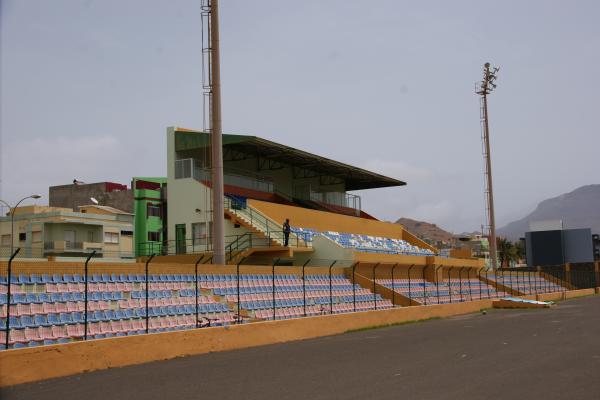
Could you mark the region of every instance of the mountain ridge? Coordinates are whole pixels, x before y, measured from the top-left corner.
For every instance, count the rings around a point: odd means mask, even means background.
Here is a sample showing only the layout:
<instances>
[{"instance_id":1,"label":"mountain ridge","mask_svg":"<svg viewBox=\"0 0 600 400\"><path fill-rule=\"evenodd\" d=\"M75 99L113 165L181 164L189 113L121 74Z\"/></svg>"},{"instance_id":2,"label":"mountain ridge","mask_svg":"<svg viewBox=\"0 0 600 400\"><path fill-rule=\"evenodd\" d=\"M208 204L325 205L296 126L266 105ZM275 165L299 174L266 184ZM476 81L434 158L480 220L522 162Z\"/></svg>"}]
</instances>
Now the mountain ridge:
<instances>
[{"instance_id":1,"label":"mountain ridge","mask_svg":"<svg viewBox=\"0 0 600 400\"><path fill-rule=\"evenodd\" d=\"M592 184L579 187L570 192L551 198L540 201L535 209L524 217L515 221L509 223L497 230L497 236L504 237L510 240L514 241L524 236L525 232L529 231L529 223L533 221L551 220L555 220L559 219L563 221L563 226L568 229L581 228L591 228L594 233L600 232L600 184Z\"/></svg>"}]
</instances>

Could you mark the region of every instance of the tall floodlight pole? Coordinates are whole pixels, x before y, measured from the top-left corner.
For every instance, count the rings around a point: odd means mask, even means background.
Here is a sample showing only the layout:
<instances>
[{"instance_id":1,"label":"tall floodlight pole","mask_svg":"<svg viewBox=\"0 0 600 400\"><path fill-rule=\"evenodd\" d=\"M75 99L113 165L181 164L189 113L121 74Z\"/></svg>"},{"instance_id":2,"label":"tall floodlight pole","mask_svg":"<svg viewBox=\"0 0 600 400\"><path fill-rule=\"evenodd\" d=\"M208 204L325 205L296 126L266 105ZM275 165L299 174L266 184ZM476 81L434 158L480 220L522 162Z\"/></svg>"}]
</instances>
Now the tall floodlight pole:
<instances>
[{"instance_id":1,"label":"tall floodlight pole","mask_svg":"<svg viewBox=\"0 0 600 400\"><path fill-rule=\"evenodd\" d=\"M213 224L213 264L225 264L224 231L224 199L223 176L222 134L221 115L220 61L218 0L211 0L210 31L211 63L211 84L212 88L211 99L211 133L212 139L211 143L212 167L212 194Z\"/></svg>"},{"instance_id":2,"label":"tall floodlight pole","mask_svg":"<svg viewBox=\"0 0 600 400\"><path fill-rule=\"evenodd\" d=\"M491 93L496 87L495 81L496 81L499 68L491 68L490 63L484 63L483 80L476 85L476 93L481 96L480 101L481 106L480 113L480 117L482 129L482 141L484 160L485 190L486 204L486 212L488 220L488 234L490 258L492 269L497 270L497 248L495 226L495 219L493 194L492 173L489 134L489 125L487 101L487 95Z\"/></svg>"}]
</instances>

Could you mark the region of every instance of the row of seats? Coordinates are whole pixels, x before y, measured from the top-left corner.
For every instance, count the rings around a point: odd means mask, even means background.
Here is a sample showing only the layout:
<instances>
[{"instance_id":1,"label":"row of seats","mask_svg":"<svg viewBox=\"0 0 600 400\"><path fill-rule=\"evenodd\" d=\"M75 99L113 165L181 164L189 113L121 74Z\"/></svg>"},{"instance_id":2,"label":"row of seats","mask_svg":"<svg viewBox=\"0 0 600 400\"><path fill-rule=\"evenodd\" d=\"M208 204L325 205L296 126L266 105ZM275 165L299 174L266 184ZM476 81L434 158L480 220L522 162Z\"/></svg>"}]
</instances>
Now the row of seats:
<instances>
[{"instance_id":1,"label":"row of seats","mask_svg":"<svg viewBox=\"0 0 600 400\"><path fill-rule=\"evenodd\" d=\"M542 292L558 292L566 289L557 282L551 278L547 279L541 276L530 274L524 276L519 274L513 275L512 274L502 275L490 274L486 277L490 280L524 294L528 294Z\"/></svg>"},{"instance_id":2,"label":"row of seats","mask_svg":"<svg viewBox=\"0 0 600 400\"><path fill-rule=\"evenodd\" d=\"M373 293L359 285L355 285L343 275L336 274L331 276L327 275L306 275L307 282L303 284L302 279L296 276L280 276L274 289L269 275L257 275L250 280L246 280L246 285L239 289L240 307L256 318L273 319L273 288L275 292L275 311L276 318L290 318L304 316L304 298L306 298L306 308L312 310L309 315L318 315L320 307L327 307L332 302L338 312L349 312L354 311L354 307L348 307L355 302L362 304L359 310L372 309L362 303L374 301ZM237 285L231 285L218 278L202 284L212 288L214 294L225 296L226 300L233 303L238 302L238 290ZM392 308L391 302L377 294L378 308Z\"/></svg>"},{"instance_id":3,"label":"row of seats","mask_svg":"<svg viewBox=\"0 0 600 400\"><path fill-rule=\"evenodd\" d=\"M145 322L148 317L151 331L183 329L195 326L197 298L199 316L214 325L228 324L239 319L243 322L248 320L232 313L236 309L238 278L235 274L199 274L197 280L191 274L149 274L148 311L146 316L146 276L139 274L114 274L91 274L87 287L87 318L84 312L85 306L85 279L79 274L21 274L11 279L10 317L10 346L37 345L45 341L78 340L83 336L82 326L87 319L89 337L96 338L137 334L145 330ZM307 275L303 278L290 274L275 274L276 314L281 318L297 317L303 315L305 306L312 315L317 315L321 309L331 309L335 312L348 312L374 309L375 305L380 309L392 307L391 301L373 295L369 290L354 284L343 275L333 274ZM265 318L272 313L273 276L269 274L239 276L241 307L249 318ZM8 296L4 292L0 297L0 330L6 326ZM9 282L2 276L0 287L7 291ZM196 290L196 284L202 291L201 296Z\"/></svg>"},{"instance_id":4,"label":"row of seats","mask_svg":"<svg viewBox=\"0 0 600 400\"><path fill-rule=\"evenodd\" d=\"M416 301L422 304L439 304L453 302L471 301L480 299L502 297L506 293L496 291L495 287L475 279L461 280L453 280L442 282L438 284L417 278L409 280L407 279L377 279L377 283L382 285Z\"/></svg>"},{"instance_id":5,"label":"row of seats","mask_svg":"<svg viewBox=\"0 0 600 400\"><path fill-rule=\"evenodd\" d=\"M85 282L80 274L21 274L11 280L11 297L10 340L11 346L36 345L40 343L36 334L45 332L44 340L79 340L83 335L85 301ZM139 328L142 324L145 332L146 308L145 274L91 274L87 289L87 317L89 338L98 338L142 333ZM211 293L196 294L196 285L200 286L193 275L171 274L153 274L149 276L148 305L148 315L151 333L195 327L197 300L199 317L208 322L202 324L222 325L228 324L237 319L227 304L216 300ZM6 293L8 288L7 278L2 277L0 287L0 329L5 329L8 297Z\"/></svg>"},{"instance_id":6,"label":"row of seats","mask_svg":"<svg viewBox=\"0 0 600 400\"><path fill-rule=\"evenodd\" d=\"M290 230L300 238L308 242L312 242L315 236L322 236L327 238L346 248L351 248L361 252L414 255L424 256L435 255L435 253L429 249L424 249L413 245L403 239L389 238L351 233L342 233L334 231L328 231L320 232L309 228L293 227Z\"/></svg>"}]
</instances>

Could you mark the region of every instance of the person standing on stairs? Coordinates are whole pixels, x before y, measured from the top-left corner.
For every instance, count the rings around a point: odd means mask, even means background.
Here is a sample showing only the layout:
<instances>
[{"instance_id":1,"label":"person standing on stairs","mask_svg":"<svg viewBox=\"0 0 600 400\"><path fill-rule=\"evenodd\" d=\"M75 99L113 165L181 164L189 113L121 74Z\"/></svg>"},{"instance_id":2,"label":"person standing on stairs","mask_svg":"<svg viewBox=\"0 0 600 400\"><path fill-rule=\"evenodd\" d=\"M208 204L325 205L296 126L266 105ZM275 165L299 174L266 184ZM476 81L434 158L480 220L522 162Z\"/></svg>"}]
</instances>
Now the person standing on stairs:
<instances>
[{"instance_id":1,"label":"person standing on stairs","mask_svg":"<svg viewBox=\"0 0 600 400\"><path fill-rule=\"evenodd\" d=\"M291 233L291 228L289 223L289 219L286 219L283 225L284 242L284 246L288 246L290 231Z\"/></svg>"}]
</instances>

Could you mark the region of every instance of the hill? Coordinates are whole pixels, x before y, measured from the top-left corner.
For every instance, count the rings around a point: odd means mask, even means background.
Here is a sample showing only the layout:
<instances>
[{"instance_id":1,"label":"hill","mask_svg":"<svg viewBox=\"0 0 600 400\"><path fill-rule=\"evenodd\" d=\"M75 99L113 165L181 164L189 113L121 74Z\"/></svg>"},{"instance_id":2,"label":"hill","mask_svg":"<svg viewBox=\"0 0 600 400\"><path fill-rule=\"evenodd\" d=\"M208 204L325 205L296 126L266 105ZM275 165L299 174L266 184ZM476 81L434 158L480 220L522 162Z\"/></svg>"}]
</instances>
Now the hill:
<instances>
[{"instance_id":1,"label":"hill","mask_svg":"<svg viewBox=\"0 0 600 400\"><path fill-rule=\"evenodd\" d=\"M539 203L535 210L523 218L510 223L503 227L497 230L497 236L502 236L514 241L524 236L524 232L529 231L529 223L533 221L562 219L564 228L591 228L593 233L600 233L600 184L593 184L580 187L568 193L552 198L543 201Z\"/></svg>"},{"instance_id":2,"label":"hill","mask_svg":"<svg viewBox=\"0 0 600 400\"><path fill-rule=\"evenodd\" d=\"M395 222L402 225L410 232L421 238L426 239L434 243L440 242L449 243L454 235L453 234L442 229L436 225L427 222L414 220L407 218L400 218Z\"/></svg>"}]
</instances>

